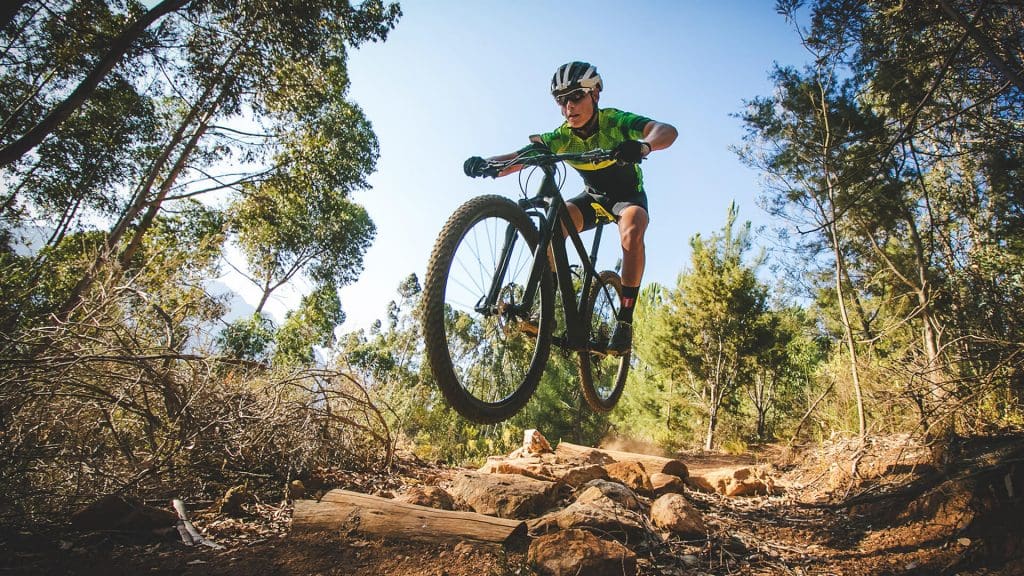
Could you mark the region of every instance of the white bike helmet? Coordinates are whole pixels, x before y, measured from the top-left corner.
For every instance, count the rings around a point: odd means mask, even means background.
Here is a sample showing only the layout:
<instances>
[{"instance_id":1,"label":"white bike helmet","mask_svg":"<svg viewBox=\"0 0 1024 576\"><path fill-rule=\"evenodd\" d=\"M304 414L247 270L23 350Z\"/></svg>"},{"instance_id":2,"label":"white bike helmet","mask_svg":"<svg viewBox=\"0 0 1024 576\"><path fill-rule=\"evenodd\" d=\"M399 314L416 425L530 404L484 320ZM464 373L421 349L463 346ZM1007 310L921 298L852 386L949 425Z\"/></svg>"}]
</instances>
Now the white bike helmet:
<instances>
[{"instance_id":1,"label":"white bike helmet","mask_svg":"<svg viewBox=\"0 0 1024 576\"><path fill-rule=\"evenodd\" d=\"M601 78L597 71L596 67L588 63L579 61L575 61L559 66L551 80L551 92L553 96L557 97L579 89L585 89L601 91L603 87Z\"/></svg>"}]
</instances>

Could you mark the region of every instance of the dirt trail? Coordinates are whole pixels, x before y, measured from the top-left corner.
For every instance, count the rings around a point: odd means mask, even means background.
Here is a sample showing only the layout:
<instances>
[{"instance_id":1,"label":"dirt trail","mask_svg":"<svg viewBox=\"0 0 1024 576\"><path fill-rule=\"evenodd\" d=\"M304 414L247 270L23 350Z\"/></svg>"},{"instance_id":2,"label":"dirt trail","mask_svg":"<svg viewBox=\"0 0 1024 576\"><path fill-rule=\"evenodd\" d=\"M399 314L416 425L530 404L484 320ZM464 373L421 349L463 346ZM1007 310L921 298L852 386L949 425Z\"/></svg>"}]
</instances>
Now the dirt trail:
<instances>
[{"instance_id":1,"label":"dirt trail","mask_svg":"<svg viewBox=\"0 0 1024 576\"><path fill-rule=\"evenodd\" d=\"M704 515L709 527L708 537L697 541L670 539L657 547L640 550L640 575L754 574L825 575L1024 575L1024 436L974 439L958 445L954 466L941 472L926 464L926 452L907 438L874 438L864 445L858 442L833 442L807 452L765 447L749 455L681 455L692 471L754 463L773 466L782 493L767 497L731 498L688 491L687 496ZM523 552L468 545L444 546L359 538L355 535L317 533L294 536L288 534L289 508L260 505L246 521L199 514L195 523L227 548L220 550L186 548L171 539L147 540L120 534L65 534L45 536L0 529L0 574L149 574L249 576L292 575L524 576L532 574ZM337 473L332 485L368 493L397 491L407 484L442 484L454 471L405 460L399 472L388 475Z\"/></svg>"}]
</instances>

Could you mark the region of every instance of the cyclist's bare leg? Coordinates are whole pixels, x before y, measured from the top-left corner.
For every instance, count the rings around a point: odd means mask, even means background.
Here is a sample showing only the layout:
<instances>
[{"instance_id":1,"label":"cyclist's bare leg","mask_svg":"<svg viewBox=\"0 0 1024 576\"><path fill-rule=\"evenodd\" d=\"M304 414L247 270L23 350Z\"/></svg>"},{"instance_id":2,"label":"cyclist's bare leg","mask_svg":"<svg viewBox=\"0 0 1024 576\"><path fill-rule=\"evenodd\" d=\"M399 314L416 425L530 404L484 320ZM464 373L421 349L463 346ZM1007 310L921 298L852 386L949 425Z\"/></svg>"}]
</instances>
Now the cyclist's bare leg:
<instances>
[{"instance_id":1,"label":"cyclist's bare leg","mask_svg":"<svg viewBox=\"0 0 1024 576\"><path fill-rule=\"evenodd\" d=\"M568 201L566 204L567 211L575 227L577 232L582 231L583 225L583 216L578 206ZM567 237L568 233L563 227L563 235Z\"/></svg>"},{"instance_id":2,"label":"cyclist's bare leg","mask_svg":"<svg viewBox=\"0 0 1024 576\"><path fill-rule=\"evenodd\" d=\"M618 225L623 253L623 262L621 272L622 290L619 310L616 323L608 344L608 352L616 355L627 354L631 346L633 313L645 265L645 256L644 237L649 220L647 211L638 205L631 205L622 210L619 215Z\"/></svg>"},{"instance_id":3,"label":"cyclist's bare leg","mask_svg":"<svg viewBox=\"0 0 1024 576\"><path fill-rule=\"evenodd\" d=\"M625 208L619 215L618 225L623 253L623 260L621 272L622 284L626 287L639 287L643 276L645 265L645 250L644 237L649 221L648 213L642 206L633 205Z\"/></svg>"}]
</instances>

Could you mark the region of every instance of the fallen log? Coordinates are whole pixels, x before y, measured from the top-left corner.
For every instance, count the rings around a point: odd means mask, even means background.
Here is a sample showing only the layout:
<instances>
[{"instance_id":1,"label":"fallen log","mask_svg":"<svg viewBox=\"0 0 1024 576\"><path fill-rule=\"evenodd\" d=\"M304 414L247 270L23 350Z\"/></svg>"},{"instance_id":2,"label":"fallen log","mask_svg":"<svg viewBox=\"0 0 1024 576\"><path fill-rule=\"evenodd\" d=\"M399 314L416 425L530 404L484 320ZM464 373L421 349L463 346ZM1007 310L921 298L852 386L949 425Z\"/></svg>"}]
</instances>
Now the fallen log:
<instances>
[{"instance_id":1,"label":"fallen log","mask_svg":"<svg viewBox=\"0 0 1024 576\"><path fill-rule=\"evenodd\" d=\"M675 459L630 452L594 448L565 442L560 442L555 450L555 454L561 459L570 460L577 460L594 462L600 460L594 456L604 456L615 462L637 462L642 466L647 474L661 473L673 475L685 480L688 475L688 469L682 461Z\"/></svg>"},{"instance_id":2,"label":"fallen log","mask_svg":"<svg viewBox=\"0 0 1024 576\"><path fill-rule=\"evenodd\" d=\"M292 528L297 531L320 530L335 530L348 533L432 542L455 543L467 540L513 547L523 544L527 539L527 527L525 522L494 517L476 513L441 510L339 489L326 492L321 501L295 500Z\"/></svg>"}]
</instances>

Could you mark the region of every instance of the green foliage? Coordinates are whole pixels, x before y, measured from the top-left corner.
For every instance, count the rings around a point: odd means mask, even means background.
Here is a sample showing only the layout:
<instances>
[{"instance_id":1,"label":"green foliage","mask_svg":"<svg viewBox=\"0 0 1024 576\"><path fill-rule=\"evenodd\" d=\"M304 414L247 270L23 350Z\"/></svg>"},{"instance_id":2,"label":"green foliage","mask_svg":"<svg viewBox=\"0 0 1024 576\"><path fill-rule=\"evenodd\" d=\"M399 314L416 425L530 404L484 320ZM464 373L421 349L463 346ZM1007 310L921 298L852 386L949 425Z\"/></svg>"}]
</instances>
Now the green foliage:
<instances>
[{"instance_id":1,"label":"green foliage","mask_svg":"<svg viewBox=\"0 0 1024 576\"><path fill-rule=\"evenodd\" d=\"M277 346L273 358L274 364L284 366L312 364L315 358L314 346L326 347L333 344L335 328L344 322L345 317L336 289L329 285L319 287L309 294L303 297L298 309L291 311L278 331L275 338Z\"/></svg>"},{"instance_id":2,"label":"green foliage","mask_svg":"<svg viewBox=\"0 0 1024 576\"><path fill-rule=\"evenodd\" d=\"M721 409L734 410L739 402L736 393L743 381L749 377L749 366L753 359L770 345L773 335L762 328L767 310L767 288L756 279L757 262L748 265L742 259L750 247L749 222L737 230L734 226L738 210L731 205L723 230L705 241L699 234L691 238L691 269L679 275L677 287L666 294L665 302L652 322L650 345L643 353L655 370L682 386L703 405L707 424L704 445L707 450L711 448Z\"/></svg>"},{"instance_id":3,"label":"green foliage","mask_svg":"<svg viewBox=\"0 0 1024 576\"><path fill-rule=\"evenodd\" d=\"M700 406L667 371L656 368L652 362L656 342L659 337L654 333L654 325L663 312L669 290L657 284L649 284L641 289L634 316L634 357L625 391L618 406L609 414L617 435L655 444L670 452L699 443L703 432L700 423L703 418Z\"/></svg>"},{"instance_id":4,"label":"green foliage","mask_svg":"<svg viewBox=\"0 0 1024 576\"><path fill-rule=\"evenodd\" d=\"M1020 196L1022 148L1019 136L1024 82L1010 55L1019 45L1021 8L987 3L944 3L943 9L890 0L855 4L821 0L810 4L810 26L801 32L816 61L805 69L776 68L774 96L752 100L742 117L749 130L741 157L766 174L768 206L807 234L788 236L799 268L813 262L832 269L831 278L821 270L808 270L823 323L836 333L849 329L855 377L862 370L864 392L878 416L875 428L903 421L911 410L925 430L946 428L953 422L969 430L974 426L964 414L984 404L976 399L989 394L999 397L1020 373L1020 322L1003 312L1022 307L1018 278L1022 229ZM846 385L856 385L856 380L837 378L839 414ZM795 23L797 3L779 3L778 8ZM993 414L975 414L976 420L989 420ZM956 11L971 17L956 20ZM999 252L999 264L989 258Z\"/></svg>"},{"instance_id":5,"label":"green foliage","mask_svg":"<svg viewBox=\"0 0 1024 576\"><path fill-rule=\"evenodd\" d=\"M351 199L352 192L365 189L378 157L377 141L361 109L348 99L347 49L386 38L401 13L396 3L286 0L282 2L191 1L140 28L109 70L101 65L131 25L155 13L133 0L23 2L0 30L0 143L6 158L0 165L0 274L0 411L1 489L26 514L62 512L97 494L116 492L197 494L248 473L280 485L289 475L318 466L343 463L362 446L390 455L393 444L387 422L351 373L316 366L316 349L333 346L334 329L345 320L337 290L357 277L375 228L365 210ZM277 327L258 311L221 329L230 298L210 296L206 287L219 273L232 242L241 247L265 298L299 276L315 286ZM12 155L11 145L36 132L45 135L26 152Z\"/></svg>"},{"instance_id":6,"label":"green foliage","mask_svg":"<svg viewBox=\"0 0 1024 576\"><path fill-rule=\"evenodd\" d=\"M227 325L219 334L217 340L217 347L224 354L234 358L256 362L266 362L269 358L269 350L273 341L275 331L272 319L262 314L254 314L250 317L241 318Z\"/></svg>"}]
</instances>

